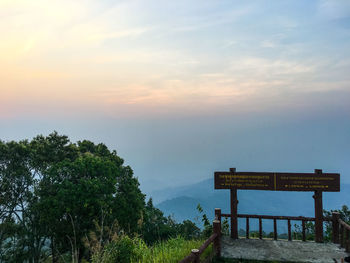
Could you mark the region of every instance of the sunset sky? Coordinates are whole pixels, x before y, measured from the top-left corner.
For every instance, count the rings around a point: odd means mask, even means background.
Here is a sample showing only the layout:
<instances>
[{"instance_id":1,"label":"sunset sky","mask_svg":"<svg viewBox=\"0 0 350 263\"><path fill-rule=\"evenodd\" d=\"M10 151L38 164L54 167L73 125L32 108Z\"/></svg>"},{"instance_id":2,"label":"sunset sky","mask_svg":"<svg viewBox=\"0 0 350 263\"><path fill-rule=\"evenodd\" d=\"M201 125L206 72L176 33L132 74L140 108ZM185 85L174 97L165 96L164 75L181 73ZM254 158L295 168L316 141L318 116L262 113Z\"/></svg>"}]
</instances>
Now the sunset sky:
<instances>
[{"instance_id":1,"label":"sunset sky","mask_svg":"<svg viewBox=\"0 0 350 263\"><path fill-rule=\"evenodd\" d=\"M108 147L117 151L134 170L145 191L197 181L212 177L214 171L236 166L238 170L269 170L311 172L315 168L342 173L342 182L350 182L350 0L288 1L219 1L215 0L141 1L84 0L79 1L61 0L0 0L0 139L5 141L31 138L38 134L46 135L54 130L69 136L72 141L86 139L106 143Z\"/></svg>"}]
</instances>

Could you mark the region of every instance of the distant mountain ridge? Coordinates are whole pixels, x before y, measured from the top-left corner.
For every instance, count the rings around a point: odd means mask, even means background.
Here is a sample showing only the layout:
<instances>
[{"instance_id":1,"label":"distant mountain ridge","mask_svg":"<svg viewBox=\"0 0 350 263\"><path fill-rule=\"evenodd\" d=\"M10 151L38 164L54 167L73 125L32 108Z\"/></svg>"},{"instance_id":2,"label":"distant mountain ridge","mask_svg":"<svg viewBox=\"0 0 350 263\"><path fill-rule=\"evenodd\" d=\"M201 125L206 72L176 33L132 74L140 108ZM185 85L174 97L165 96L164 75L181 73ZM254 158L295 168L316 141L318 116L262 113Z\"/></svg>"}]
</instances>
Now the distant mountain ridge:
<instances>
[{"instance_id":1,"label":"distant mountain ridge","mask_svg":"<svg viewBox=\"0 0 350 263\"><path fill-rule=\"evenodd\" d=\"M199 203L211 221L213 218L214 212L214 208L221 208L223 213L229 213L229 190L214 190L214 179L208 179L198 183L186 186L170 188L155 192L153 197L157 207L163 211L167 215L172 215L177 221L181 222L186 219L194 220L200 223L198 219L199 214L196 208ZM238 190L238 213L273 215L300 216L314 216L314 201L312 197L313 192L292 192L270 191ZM350 206L350 184L341 184L341 192L323 192L323 206L325 210L340 209L343 204ZM272 229L271 220L266 220L263 227L268 230ZM240 228L244 228L245 224L240 221ZM253 227L257 223L252 220ZM161 200L161 202L156 201Z\"/></svg>"},{"instance_id":2,"label":"distant mountain ridge","mask_svg":"<svg viewBox=\"0 0 350 263\"><path fill-rule=\"evenodd\" d=\"M165 189L154 191L152 192L151 196L153 199L155 204L159 204L164 201L178 197L182 196L186 196L196 198L201 198L206 196L209 194L213 194L218 190L214 190L213 179L207 179L193 184L182 186L165 188Z\"/></svg>"}]
</instances>

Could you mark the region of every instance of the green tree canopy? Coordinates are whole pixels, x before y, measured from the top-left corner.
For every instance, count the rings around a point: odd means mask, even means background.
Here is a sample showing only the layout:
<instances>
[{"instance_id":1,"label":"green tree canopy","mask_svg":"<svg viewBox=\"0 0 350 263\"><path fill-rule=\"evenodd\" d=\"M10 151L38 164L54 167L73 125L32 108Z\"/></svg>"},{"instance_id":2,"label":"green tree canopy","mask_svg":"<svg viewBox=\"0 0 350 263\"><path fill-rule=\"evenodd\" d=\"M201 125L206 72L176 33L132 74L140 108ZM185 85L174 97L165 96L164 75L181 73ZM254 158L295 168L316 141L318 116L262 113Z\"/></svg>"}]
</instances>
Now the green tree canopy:
<instances>
[{"instance_id":1,"label":"green tree canopy","mask_svg":"<svg viewBox=\"0 0 350 263\"><path fill-rule=\"evenodd\" d=\"M134 177L132 168L124 164L124 160L102 143L96 144L88 140L72 143L67 136L54 132L46 136L40 135L30 140L4 142L0 140L0 262L48 262L80 262L84 259L91 260L92 246L94 242L101 248L113 244L112 240L114 236L125 237L127 241L129 236L141 237L149 244L182 234L186 239L198 238L201 230L191 221L185 221L181 224L176 223L173 218L164 216L163 212L155 208L151 198L145 205L145 197L140 190L138 179Z\"/></svg>"},{"instance_id":2,"label":"green tree canopy","mask_svg":"<svg viewBox=\"0 0 350 263\"><path fill-rule=\"evenodd\" d=\"M25 140L17 142L0 142L0 239L1 251L5 251L1 256L3 260L8 259L6 255L12 254L13 262L27 260L38 263L46 255L51 254L54 262L60 256L68 252L72 254L75 260L80 261L84 256L88 256L82 241L84 235L94 230L94 222L103 220L104 224L112 224L117 221L121 229L130 234L137 232L139 228L138 223L142 217L144 206L144 196L140 190L138 180L133 175L132 168L123 165L124 161L117 155L116 151L110 151L107 146L101 143L97 144L87 140L71 143L67 136L63 136L55 132L45 137L40 135L29 141ZM9 225L13 226L11 235ZM13 257L16 253L22 257Z\"/></svg>"}]
</instances>

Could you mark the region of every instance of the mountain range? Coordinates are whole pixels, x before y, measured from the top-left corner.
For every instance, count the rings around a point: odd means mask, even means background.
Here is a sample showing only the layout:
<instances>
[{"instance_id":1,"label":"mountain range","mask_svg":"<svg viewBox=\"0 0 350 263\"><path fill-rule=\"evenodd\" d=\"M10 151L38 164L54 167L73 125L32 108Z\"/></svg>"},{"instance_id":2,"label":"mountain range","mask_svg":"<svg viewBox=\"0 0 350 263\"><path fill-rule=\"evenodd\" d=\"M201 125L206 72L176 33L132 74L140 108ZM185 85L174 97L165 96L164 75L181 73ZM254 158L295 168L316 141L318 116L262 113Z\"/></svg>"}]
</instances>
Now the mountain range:
<instances>
[{"instance_id":1,"label":"mountain range","mask_svg":"<svg viewBox=\"0 0 350 263\"><path fill-rule=\"evenodd\" d=\"M214 190L214 179L208 179L195 184L179 187L168 188L158 191L152 192L152 197L157 207L163 211L165 215L171 215L176 221L181 222L184 220L189 219L200 225L201 214L195 209L199 203L203 209L203 211L211 221L214 216L214 208L221 208L223 213L230 213L230 190ZM273 215L280 216L303 216L314 217L314 207L313 192L258 191L256 190L238 190L238 213L247 214ZM342 205L350 206L350 184L341 184L341 192L323 192L323 205L324 209L329 210L341 209ZM263 220L263 225L264 231L272 231L272 220ZM286 223L278 221L278 227L279 231L286 231L287 227ZM251 230L257 229L258 220L251 220ZM245 222L239 219L239 228L245 228ZM291 222L293 224L298 222Z\"/></svg>"}]
</instances>

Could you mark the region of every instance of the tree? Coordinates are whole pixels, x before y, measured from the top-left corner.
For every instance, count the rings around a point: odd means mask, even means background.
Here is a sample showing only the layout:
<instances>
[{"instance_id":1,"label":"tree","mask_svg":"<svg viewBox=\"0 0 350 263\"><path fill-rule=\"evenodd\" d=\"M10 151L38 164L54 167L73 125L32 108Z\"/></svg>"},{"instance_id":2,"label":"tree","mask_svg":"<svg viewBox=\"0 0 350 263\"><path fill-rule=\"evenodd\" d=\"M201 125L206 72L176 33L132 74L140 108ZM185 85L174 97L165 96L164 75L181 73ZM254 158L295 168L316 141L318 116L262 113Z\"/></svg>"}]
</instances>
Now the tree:
<instances>
[{"instance_id":1,"label":"tree","mask_svg":"<svg viewBox=\"0 0 350 263\"><path fill-rule=\"evenodd\" d=\"M144 196L139 189L138 180L133 177L132 168L122 166L123 161L114 151L110 152L104 144L95 144L86 140L78 143L77 148L78 154L74 160L66 159L53 165L45 171L37 192L40 199L39 209L49 211L40 219L49 227L49 231L56 246L53 250L57 250L61 253L68 249L67 244L69 245L74 261L79 261L84 257L88 258L89 254L83 243L83 237L94 229L94 221L98 221L104 215L106 224L112 224L116 218L121 227L128 233L137 229L137 223L141 216L141 212L144 206Z\"/></svg>"},{"instance_id":2,"label":"tree","mask_svg":"<svg viewBox=\"0 0 350 263\"><path fill-rule=\"evenodd\" d=\"M152 198L150 198L147 203L145 207L143 215L142 230L142 237L147 244L152 244L157 241L167 239L172 236L176 236L176 229L171 227L168 223L169 220L164 215L162 211L155 207L154 207Z\"/></svg>"},{"instance_id":3,"label":"tree","mask_svg":"<svg viewBox=\"0 0 350 263\"><path fill-rule=\"evenodd\" d=\"M202 217L201 221L202 221L204 229L203 230L202 234L204 238L209 238L213 231L213 230L212 226L207 216L203 211L203 209L199 203L197 206L197 210Z\"/></svg>"},{"instance_id":4,"label":"tree","mask_svg":"<svg viewBox=\"0 0 350 263\"><path fill-rule=\"evenodd\" d=\"M176 223L172 216L165 217L162 211L153 206L152 198L145 205L145 197L139 188L138 179L134 177L131 167L124 165L124 160L118 156L116 151L110 151L107 146L101 143L97 144L87 140L72 143L67 136L62 136L55 131L47 136L40 135L30 140L4 142L0 141L0 262L47 262L49 257L52 262L66 261L70 256L72 262L80 262L84 259L90 260L92 251L86 244L87 236L96 230L96 221L101 224L98 244L112 244L110 234L105 230L107 226L116 226L121 237L125 237L117 251L128 250L129 239L141 235L148 244L174 237L179 234L189 239L199 237L200 231L192 221L185 221L181 224ZM207 218L203 215L203 222L207 225L206 230L211 230Z\"/></svg>"},{"instance_id":5,"label":"tree","mask_svg":"<svg viewBox=\"0 0 350 263\"><path fill-rule=\"evenodd\" d=\"M337 212L340 214L340 218L345 222L348 224L350 224L350 211L348 207L349 206L343 205L341 209L335 210L329 210L331 211L324 210L324 217L326 217L331 218L333 212ZM331 241L332 239L333 232L332 229L332 222L328 221L326 223L325 234L324 239L327 241Z\"/></svg>"},{"instance_id":6,"label":"tree","mask_svg":"<svg viewBox=\"0 0 350 263\"><path fill-rule=\"evenodd\" d=\"M47 173L41 183L37 193L40 199L38 206L40 211L49 211L42 215L41 221L48 226L53 239L57 242L61 242L60 247L64 247L66 243L70 244L72 250L79 260L84 254L84 247L82 243L83 236L94 227L93 220L100 216L103 210L106 214L111 211L114 199L113 195L116 191L116 186L118 169L112 162L89 154L84 154L72 162L65 161L53 166ZM64 234L66 238L62 236Z\"/></svg>"},{"instance_id":7,"label":"tree","mask_svg":"<svg viewBox=\"0 0 350 263\"><path fill-rule=\"evenodd\" d=\"M32 262L39 262L41 255L41 251L45 242L45 237L41 236L40 231L41 227L37 223L35 219L35 214L32 209L32 205L36 198L33 194L33 190L35 186L35 178L31 171L30 159L31 149L27 140L18 142L13 141L5 143L0 141L0 221L1 225L0 238L0 250L5 252L1 254L1 260L8 262L19 262L26 258L30 258Z\"/></svg>"},{"instance_id":8,"label":"tree","mask_svg":"<svg viewBox=\"0 0 350 263\"><path fill-rule=\"evenodd\" d=\"M195 225L195 223L189 220L185 220L180 224L178 224L178 233L182 236L187 240L197 239L199 238L201 233L199 228Z\"/></svg>"},{"instance_id":9,"label":"tree","mask_svg":"<svg viewBox=\"0 0 350 263\"><path fill-rule=\"evenodd\" d=\"M116 199L115 205L113 210L114 212L113 214L117 220L119 224L128 234L132 234L138 232L140 227L139 222L142 216L142 212L144 211L145 203L145 196L141 192L139 188L139 183L137 179L133 175L133 170L128 166L121 169L121 175L118 179L117 184L116 195L115 199Z\"/></svg>"},{"instance_id":10,"label":"tree","mask_svg":"<svg viewBox=\"0 0 350 263\"><path fill-rule=\"evenodd\" d=\"M57 262L59 256L69 253L74 261L79 261L84 257L89 258L89 253L83 246L82 237L94 228L94 220L98 220L103 216L106 223L111 224L116 219L121 221L120 225L129 233L136 232L144 207L144 196L140 190L137 178L133 177L132 169L128 166L123 166L123 159L119 157L115 151L110 151L105 144L95 144L87 140L72 144L67 136L61 136L55 132L47 136L38 135L30 142L26 140L18 142L0 142L0 242L1 260L6 261L7 255L11 255L14 262L28 261L33 262L38 262L46 257L49 251L53 262Z\"/></svg>"}]
</instances>

